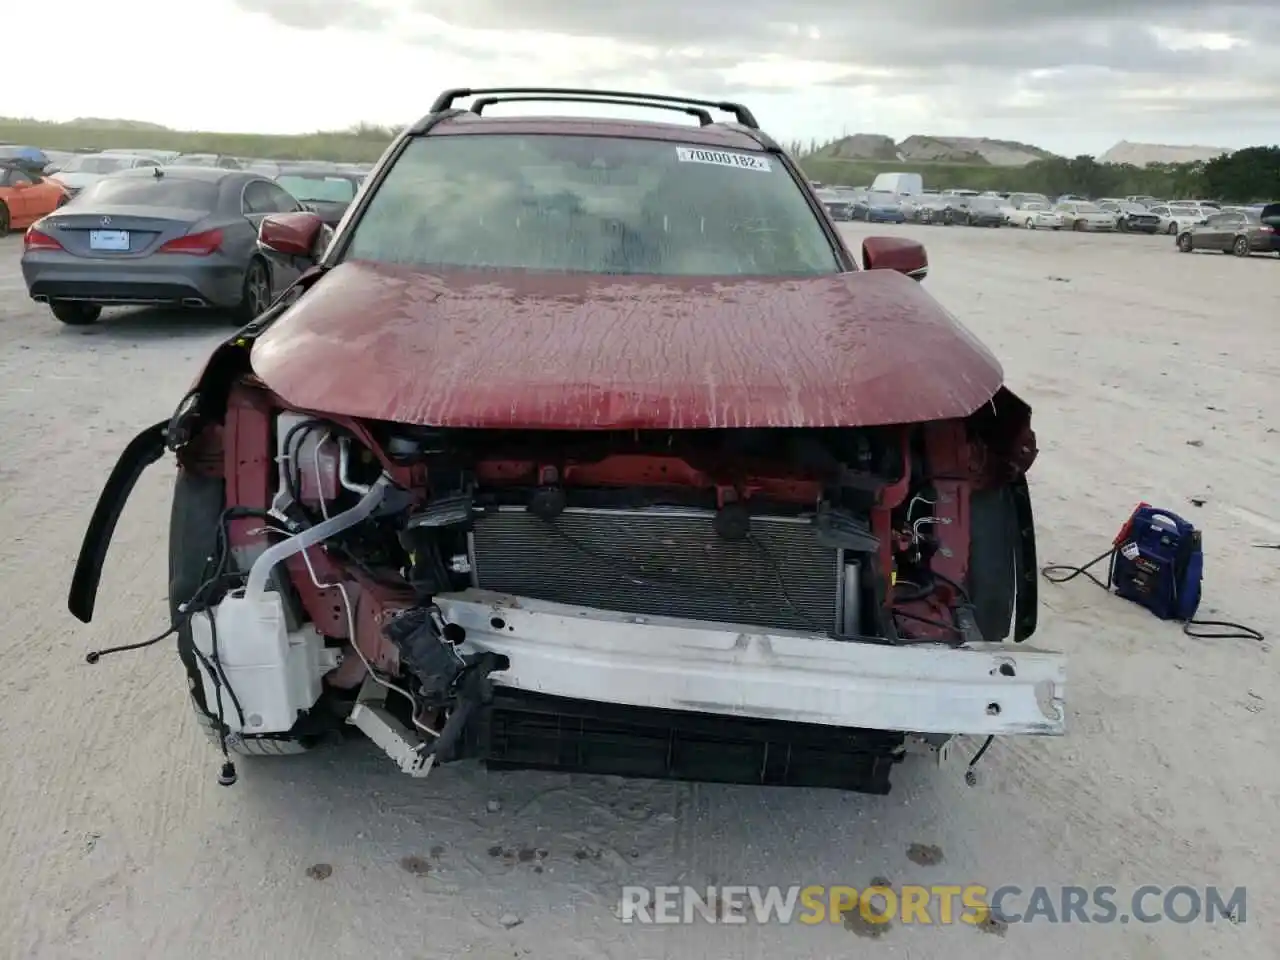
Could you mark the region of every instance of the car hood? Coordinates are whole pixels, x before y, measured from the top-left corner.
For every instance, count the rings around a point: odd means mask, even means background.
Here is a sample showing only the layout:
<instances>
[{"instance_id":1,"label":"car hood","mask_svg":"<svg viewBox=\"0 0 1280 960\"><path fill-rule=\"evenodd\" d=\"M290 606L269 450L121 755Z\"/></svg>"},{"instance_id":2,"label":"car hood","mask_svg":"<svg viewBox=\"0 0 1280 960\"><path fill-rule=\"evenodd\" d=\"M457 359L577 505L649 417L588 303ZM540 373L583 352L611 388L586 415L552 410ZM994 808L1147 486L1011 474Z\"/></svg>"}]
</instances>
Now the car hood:
<instances>
[{"instance_id":1,"label":"car hood","mask_svg":"<svg viewBox=\"0 0 1280 960\"><path fill-rule=\"evenodd\" d=\"M872 271L805 279L611 277L479 270L428 273L351 261L333 269L263 333L254 345L251 365L260 379L289 405L314 412L439 427L543 429L672 429L869 426L967 416L991 398L1004 381L1001 366L991 353L915 281L892 271Z\"/></svg>"}]
</instances>

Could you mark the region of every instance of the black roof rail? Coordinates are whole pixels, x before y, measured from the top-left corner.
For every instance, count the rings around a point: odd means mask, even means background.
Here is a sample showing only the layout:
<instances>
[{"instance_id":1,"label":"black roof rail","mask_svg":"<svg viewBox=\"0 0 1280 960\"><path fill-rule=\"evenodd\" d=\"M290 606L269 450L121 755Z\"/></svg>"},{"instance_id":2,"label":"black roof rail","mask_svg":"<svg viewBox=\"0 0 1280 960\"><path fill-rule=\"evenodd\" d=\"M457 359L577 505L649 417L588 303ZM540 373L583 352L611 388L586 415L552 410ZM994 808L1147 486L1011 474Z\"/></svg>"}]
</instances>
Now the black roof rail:
<instances>
[{"instance_id":1,"label":"black roof rail","mask_svg":"<svg viewBox=\"0 0 1280 960\"><path fill-rule=\"evenodd\" d=\"M525 102L574 102L607 104L621 106L631 106L680 112L696 118L702 127L711 125L713 121L709 112L703 108L673 104L648 102L617 97L589 97L574 95L526 95L522 96L490 96L472 101L470 112L480 115L486 107L502 103Z\"/></svg>"},{"instance_id":2,"label":"black roof rail","mask_svg":"<svg viewBox=\"0 0 1280 960\"><path fill-rule=\"evenodd\" d=\"M550 97L563 97L582 98L581 102L607 102L614 99L623 98L629 101L642 101L634 105L653 106L660 104L672 104L718 110L732 114L741 125L754 130L759 130L758 120L746 106L728 101L712 101L663 95L639 93L631 91L595 90L579 88L527 87L512 87L508 88L457 88L446 90L437 97L430 110L433 114L453 108L454 102L458 99L475 96L519 96L534 100Z\"/></svg>"}]
</instances>

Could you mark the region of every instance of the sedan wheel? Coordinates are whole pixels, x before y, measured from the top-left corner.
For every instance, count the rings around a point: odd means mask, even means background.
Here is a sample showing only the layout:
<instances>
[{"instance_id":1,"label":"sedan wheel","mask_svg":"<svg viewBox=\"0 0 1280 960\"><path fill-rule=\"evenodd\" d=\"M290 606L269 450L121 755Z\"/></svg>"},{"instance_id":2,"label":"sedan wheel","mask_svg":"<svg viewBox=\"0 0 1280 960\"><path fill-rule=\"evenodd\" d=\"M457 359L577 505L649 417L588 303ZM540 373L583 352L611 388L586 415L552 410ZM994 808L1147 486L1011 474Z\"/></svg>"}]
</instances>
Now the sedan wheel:
<instances>
[{"instance_id":1,"label":"sedan wheel","mask_svg":"<svg viewBox=\"0 0 1280 960\"><path fill-rule=\"evenodd\" d=\"M1245 237L1238 237L1235 241L1233 248L1235 255L1239 257L1248 257L1251 251L1248 239Z\"/></svg>"},{"instance_id":2,"label":"sedan wheel","mask_svg":"<svg viewBox=\"0 0 1280 960\"><path fill-rule=\"evenodd\" d=\"M1178 226L1176 222L1170 224L1166 232L1171 235L1176 235L1178 231Z\"/></svg>"},{"instance_id":3,"label":"sedan wheel","mask_svg":"<svg viewBox=\"0 0 1280 960\"><path fill-rule=\"evenodd\" d=\"M1033 218L1028 218L1026 222L1026 228L1030 230L1036 229L1035 222Z\"/></svg>"},{"instance_id":4,"label":"sedan wheel","mask_svg":"<svg viewBox=\"0 0 1280 960\"><path fill-rule=\"evenodd\" d=\"M235 320L241 325L246 324L257 318L270 305L271 295L270 278L265 264L260 259L253 259L250 264L245 277L241 302L235 313Z\"/></svg>"},{"instance_id":5,"label":"sedan wheel","mask_svg":"<svg viewBox=\"0 0 1280 960\"><path fill-rule=\"evenodd\" d=\"M65 324L73 326L85 326L93 324L99 319L102 309L100 305L78 301L55 300L50 302L50 308L55 318Z\"/></svg>"},{"instance_id":6,"label":"sedan wheel","mask_svg":"<svg viewBox=\"0 0 1280 960\"><path fill-rule=\"evenodd\" d=\"M1189 253L1193 251L1193 242L1190 234L1181 234L1177 240L1177 248L1184 253Z\"/></svg>"}]
</instances>

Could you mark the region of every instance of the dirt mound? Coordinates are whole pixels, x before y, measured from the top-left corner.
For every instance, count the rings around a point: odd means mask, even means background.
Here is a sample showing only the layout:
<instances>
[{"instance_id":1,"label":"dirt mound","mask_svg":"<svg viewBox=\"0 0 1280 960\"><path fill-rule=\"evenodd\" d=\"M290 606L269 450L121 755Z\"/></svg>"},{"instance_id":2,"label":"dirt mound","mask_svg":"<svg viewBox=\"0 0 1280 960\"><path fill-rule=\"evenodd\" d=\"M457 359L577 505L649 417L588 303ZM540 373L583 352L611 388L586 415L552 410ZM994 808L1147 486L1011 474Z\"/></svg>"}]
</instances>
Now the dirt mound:
<instances>
[{"instance_id":1,"label":"dirt mound","mask_svg":"<svg viewBox=\"0 0 1280 960\"><path fill-rule=\"evenodd\" d=\"M1232 152L1229 148L1192 145L1177 145L1147 144L1121 141L1101 156L1099 162L1131 165L1141 167L1162 163L1174 164L1204 162Z\"/></svg>"},{"instance_id":2,"label":"dirt mound","mask_svg":"<svg viewBox=\"0 0 1280 960\"><path fill-rule=\"evenodd\" d=\"M999 166L1023 166L1037 160L1051 158L1053 154L1038 147L1017 142L975 137L938 137L914 135L898 143L886 135L861 133L841 138L821 148L815 155L832 159L891 162L948 163Z\"/></svg>"},{"instance_id":3,"label":"dirt mound","mask_svg":"<svg viewBox=\"0 0 1280 960\"><path fill-rule=\"evenodd\" d=\"M893 139L885 135L873 134L856 134L839 139L821 151L821 155L836 159L859 160L874 160L895 161L899 159L898 149Z\"/></svg>"},{"instance_id":4,"label":"dirt mound","mask_svg":"<svg viewBox=\"0 0 1280 960\"><path fill-rule=\"evenodd\" d=\"M902 159L920 162L960 163L999 166L1024 166L1035 161L1052 158L1053 154L1041 148L1017 142L976 137L938 137L915 135L908 138L897 146Z\"/></svg>"}]
</instances>

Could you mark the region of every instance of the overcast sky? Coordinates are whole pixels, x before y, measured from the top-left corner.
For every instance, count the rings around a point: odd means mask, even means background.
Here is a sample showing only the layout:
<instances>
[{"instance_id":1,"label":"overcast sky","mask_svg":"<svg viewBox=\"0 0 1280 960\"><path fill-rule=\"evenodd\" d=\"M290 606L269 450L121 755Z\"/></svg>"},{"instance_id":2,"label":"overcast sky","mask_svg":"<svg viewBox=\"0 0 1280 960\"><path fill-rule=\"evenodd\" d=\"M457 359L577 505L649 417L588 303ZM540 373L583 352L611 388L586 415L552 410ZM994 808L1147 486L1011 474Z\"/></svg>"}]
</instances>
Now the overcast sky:
<instances>
[{"instance_id":1,"label":"overcast sky","mask_svg":"<svg viewBox=\"0 0 1280 960\"><path fill-rule=\"evenodd\" d=\"M11 45L5 56L10 82L0 86L0 114L67 120L81 115L146 120L186 129L290 133L343 127L361 121L401 125L419 117L441 87L522 84L615 87L745 100L778 139L823 138L854 132L986 136L1022 140L1062 153L1100 153L1119 140L1232 147L1280 141L1280 0L638 0L255 0L64 0L56 6L61 27L49 42Z\"/></svg>"}]
</instances>

